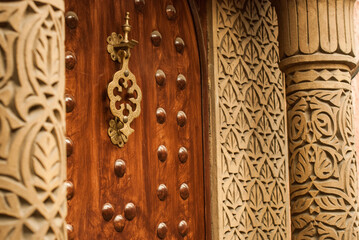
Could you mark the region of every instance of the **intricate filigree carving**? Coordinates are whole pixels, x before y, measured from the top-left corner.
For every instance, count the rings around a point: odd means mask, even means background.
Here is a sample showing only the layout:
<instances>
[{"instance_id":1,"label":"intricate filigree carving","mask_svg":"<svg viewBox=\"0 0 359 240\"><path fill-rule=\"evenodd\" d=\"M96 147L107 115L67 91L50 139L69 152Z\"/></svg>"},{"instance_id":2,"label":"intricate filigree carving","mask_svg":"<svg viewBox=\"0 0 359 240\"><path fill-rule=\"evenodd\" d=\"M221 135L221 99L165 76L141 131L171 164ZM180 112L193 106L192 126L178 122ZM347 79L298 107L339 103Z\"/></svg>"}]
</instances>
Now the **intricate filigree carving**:
<instances>
[{"instance_id":1,"label":"intricate filigree carving","mask_svg":"<svg viewBox=\"0 0 359 240\"><path fill-rule=\"evenodd\" d=\"M338 69L328 70L324 69L314 70L302 70L289 73L287 77L288 93L287 99L289 109L288 113L289 164L290 168L291 200L293 239L358 239L357 212L357 168L355 159L354 140L352 125L352 108L350 78L349 70L343 65L344 69Z\"/></svg>"},{"instance_id":2,"label":"intricate filigree carving","mask_svg":"<svg viewBox=\"0 0 359 240\"><path fill-rule=\"evenodd\" d=\"M283 79L278 66L279 54L277 38L278 30L276 14L270 2L265 0L219 0L215 6L214 24L215 60L215 78L219 102L217 109L217 138L221 147L217 154L218 168L218 186L220 210L219 214L221 231L218 239L278 239L287 240L289 236L289 195L287 187L287 164L286 160L287 152L285 122L285 108Z\"/></svg>"},{"instance_id":3,"label":"intricate filigree carving","mask_svg":"<svg viewBox=\"0 0 359 240\"><path fill-rule=\"evenodd\" d=\"M66 176L65 147L64 143L65 121L65 109L63 96L64 90L64 33L63 0L47 1L35 0L33 1L0 1L0 171L0 239L66 239L65 225L66 207L65 189L63 183Z\"/></svg>"},{"instance_id":4,"label":"intricate filigree carving","mask_svg":"<svg viewBox=\"0 0 359 240\"><path fill-rule=\"evenodd\" d=\"M312 77L317 76L319 82L328 71L334 74L330 81L324 83L327 88L333 88L324 90L316 87L313 83L309 83L309 89L301 90L299 85L295 92L290 92L287 97L288 105L288 134L290 158L291 207L292 217L293 239L358 239L357 227L357 170L354 146L354 139L352 127L352 107L350 85L343 83L341 89L334 83L350 81L350 75L348 71L343 74L338 74L339 70L324 71L320 70L316 71L310 70ZM296 72L287 77L290 78L301 73Z\"/></svg>"},{"instance_id":5,"label":"intricate filigree carving","mask_svg":"<svg viewBox=\"0 0 359 240\"><path fill-rule=\"evenodd\" d=\"M357 203L358 196L357 181L357 166L355 160L352 114L351 83L350 68L354 66L352 30L352 14L353 0L313 1L278 0L278 8L281 39L280 46L282 55L281 66L286 74L288 117L289 168L290 172L292 229L292 239L359 239L358 228ZM316 24L308 24L309 20Z\"/></svg>"}]
</instances>

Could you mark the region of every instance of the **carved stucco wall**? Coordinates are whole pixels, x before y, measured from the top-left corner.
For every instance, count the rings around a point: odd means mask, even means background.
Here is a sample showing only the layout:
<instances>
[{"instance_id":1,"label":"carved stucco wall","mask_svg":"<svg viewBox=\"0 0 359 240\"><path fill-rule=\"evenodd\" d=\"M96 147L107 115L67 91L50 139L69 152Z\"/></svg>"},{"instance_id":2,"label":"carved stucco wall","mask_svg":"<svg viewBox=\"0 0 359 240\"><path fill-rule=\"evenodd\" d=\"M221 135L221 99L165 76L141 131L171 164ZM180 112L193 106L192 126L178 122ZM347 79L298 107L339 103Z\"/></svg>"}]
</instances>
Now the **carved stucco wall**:
<instances>
[{"instance_id":1,"label":"carved stucco wall","mask_svg":"<svg viewBox=\"0 0 359 240\"><path fill-rule=\"evenodd\" d=\"M64 19L63 15L64 5L62 0L47 1L43 0L21 0L17 1L0 1L0 8L0 239L14 240L27 239L67 239L65 229L66 206L65 189L63 183L66 176L65 147L64 135L65 131L64 86Z\"/></svg>"},{"instance_id":2,"label":"carved stucco wall","mask_svg":"<svg viewBox=\"0 0 359 240\"><path fill-rule=\"evenodd\" d=\"M218 232L214 231L214 239L281 239L286 240L290 238L289 223L289 199L287 163L286 126L286 112L283 77L279 69L278 31L277 16L269 0L213 0L212 5L213 33L213 77L215 92L215 127L217 148L215 156L217 170Z\"/></svg>"}]
</instances>

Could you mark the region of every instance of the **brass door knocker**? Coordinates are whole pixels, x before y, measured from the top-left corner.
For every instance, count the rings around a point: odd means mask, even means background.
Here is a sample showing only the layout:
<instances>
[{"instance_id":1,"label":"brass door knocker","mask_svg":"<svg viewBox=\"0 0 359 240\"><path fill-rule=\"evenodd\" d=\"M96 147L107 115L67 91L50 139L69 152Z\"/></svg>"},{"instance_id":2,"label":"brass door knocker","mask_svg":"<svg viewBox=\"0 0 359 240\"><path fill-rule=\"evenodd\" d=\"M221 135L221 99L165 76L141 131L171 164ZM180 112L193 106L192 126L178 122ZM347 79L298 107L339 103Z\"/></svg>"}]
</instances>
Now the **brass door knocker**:
<instances>
[{"instance_id":1,"label":"brass door knocker","mask_svg":"<svg viewBox=\"0 0 359 240\"><path fill-rule=\"evenodd\" d=\"M128 35L131 30L131 26L129 24L129 12L126 12L125 23L122 27L125 36L123 36L114 32L107 38L107 50L111 55L112 60L121 63L121 69L115 73L112 81L108 85L107 91L110 102L110 108L111 112L114 116L114 118L110 120L109 125L108 134L113 144L117 145L119 147L123 147L128 140L128 136L135 131L130 126L131 122L140 115L141 109L140 105L142 98L142 94L141 90L137 84L134 74L130 71L128 67L130 56L130 49L137 45L139 43L134 40L128 40Z\"/></svg>"}]
</instances>

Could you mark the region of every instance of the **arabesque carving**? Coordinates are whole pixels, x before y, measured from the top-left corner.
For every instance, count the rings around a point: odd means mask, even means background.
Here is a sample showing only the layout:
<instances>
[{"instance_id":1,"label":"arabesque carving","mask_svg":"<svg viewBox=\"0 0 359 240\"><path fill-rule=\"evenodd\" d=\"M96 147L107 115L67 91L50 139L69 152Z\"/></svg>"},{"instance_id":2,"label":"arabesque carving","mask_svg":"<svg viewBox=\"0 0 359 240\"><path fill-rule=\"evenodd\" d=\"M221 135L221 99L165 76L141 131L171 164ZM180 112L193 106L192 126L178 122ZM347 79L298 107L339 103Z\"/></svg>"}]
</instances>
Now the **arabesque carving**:
<instances>
[{"instance_id":1,"label":"arabesque carving","mask_svg":"<svg viewBox=\"0 0 359 240\"><path fill-rule=\"evenodd\" d=\"M64 182L66 176L65 129L64 80L64 19L63 15L64 5L62 0L47 1L43 0L1 1L0 6L0 174L0 239L67 239L65 230L66 202Z\"/></svg>"},{"instance_id":2,"label":"arabesque carving","mask_svg":"<svg viewBox=\"0 0 359 240\"><path fill-rule=\"evenodd\" d=\"M290 238L289 221L289 197L287 163L287 156L284 89L284 81L278 65L279 60L277 16L269 0L219 0L213 3L214 68L214 75L218 104L216 108L216 123L218 147L217 156L218 175L219 227L220 231L218 239L276 239L286 240Z\"/></svg>"},{"instance_id":3,"label":"arabesque carving","mask_svg":"<svg viewBox=\"0 0 359 240\"><path fill-rule=\"evenodd\" d=\"M326 75L332 75L331 81L323 83L328 89L324 90L313 87L313 90L301 90L293 92L288 92L287 100L289 109L288 114L289 149L290 155L289 163L290 167L291 203L293 239L338 239L357 239L357 175L354 146L354 139L352 125L352 105L350 85L342 82L342 88L337 88L335 81L346 81L351 79L349 71L343 72L338 70L326 71L312 71L320 80Z\"/></svg>"},{"instance_id":4,"label":"arabesque carving","mask_svg":"<svg viewBox=\"0 0 359 240\"><path fill-rule=\"evenodd\" d=\"M281 68L286 72L286 85L288 109L288 134L292 235L292 240L315 239L358 239L358 224L357 201L358 197L357 166L355 158L352 107L351 82L350 70L354 65L352 21L353 0L311 1L280 0L276 2L279 15L281 59Z\"/></svg>"}]
</instances>

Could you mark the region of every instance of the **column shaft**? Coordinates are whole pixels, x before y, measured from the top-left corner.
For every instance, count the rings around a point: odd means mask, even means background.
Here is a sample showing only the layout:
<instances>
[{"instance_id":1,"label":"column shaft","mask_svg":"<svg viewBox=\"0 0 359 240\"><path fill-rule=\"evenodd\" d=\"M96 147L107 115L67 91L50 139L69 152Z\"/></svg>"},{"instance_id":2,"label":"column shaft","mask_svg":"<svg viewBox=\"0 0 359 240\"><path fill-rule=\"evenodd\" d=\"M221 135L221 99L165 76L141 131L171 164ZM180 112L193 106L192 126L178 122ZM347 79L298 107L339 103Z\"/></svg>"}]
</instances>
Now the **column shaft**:
<instances>
[{"instance_id":1,"label":"column shaft","mask_svg":"<svg viewBox=\"0 0 359 240\"><path fill-rule=\"evenodd\" d=\"M358 191L357 178L357 167L355 157L352 112L351 81L350 70L354 65L352 20L353 0L331 0L325 1L319 0L307 1L281 0L276 2L279 17L281 69L286 73L286 93L288 112L288 137L292 235L292 239L358 239L357 206Z\"/></svg>"}]
</instances>

